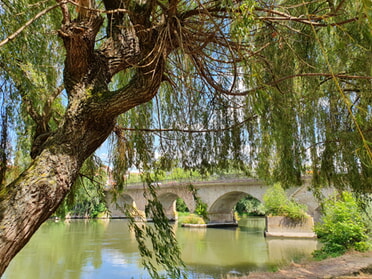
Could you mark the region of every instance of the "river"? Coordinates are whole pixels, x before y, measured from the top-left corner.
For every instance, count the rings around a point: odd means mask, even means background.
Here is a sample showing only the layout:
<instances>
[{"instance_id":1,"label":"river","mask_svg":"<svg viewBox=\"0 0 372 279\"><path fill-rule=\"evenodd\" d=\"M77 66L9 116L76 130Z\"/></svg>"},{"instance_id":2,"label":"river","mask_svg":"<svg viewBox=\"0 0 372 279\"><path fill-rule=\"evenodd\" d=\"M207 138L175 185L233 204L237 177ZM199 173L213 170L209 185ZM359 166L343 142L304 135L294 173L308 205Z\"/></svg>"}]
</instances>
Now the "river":
<instances>
[{"instance_id":1,"label":"river","mask_svg":"<svg viewBox=\"0 0 372 279\"><path fill-rule=\"evenodd\" d=\"M59 222L49 221L43 224L23 250L17 255L8 268L2 278L7 279L108 279L128 278L141 279L150 278L141 266L141 262L133 232L129 232L126 220L73 220L66 222ZM240 219L238 228L223 229L211 228L206 229L184 228L175 226L176 234L182 253L182 257L188 268L188 279L206 278L223 278L229 275L242 275L247 274L251 271L263 271L272 270L283 264L306 257L310 257L311 253L317 246L317 241L312 239L266 239L263 234L265 218L254 218Z\"/></svg>"}]
</instances>

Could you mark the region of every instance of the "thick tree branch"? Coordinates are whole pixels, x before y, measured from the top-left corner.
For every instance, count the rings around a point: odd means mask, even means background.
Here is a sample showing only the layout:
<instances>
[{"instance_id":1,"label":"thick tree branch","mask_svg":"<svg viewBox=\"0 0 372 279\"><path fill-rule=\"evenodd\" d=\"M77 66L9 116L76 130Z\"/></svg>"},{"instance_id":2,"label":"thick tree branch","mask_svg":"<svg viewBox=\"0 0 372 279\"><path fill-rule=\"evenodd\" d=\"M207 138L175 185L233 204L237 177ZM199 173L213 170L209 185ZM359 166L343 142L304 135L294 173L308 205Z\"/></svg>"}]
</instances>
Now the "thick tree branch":
<instances>
[{"instance_id":1,"label":"thick tree branch","mask_svg":"<svg viewBox=\"0 0 372 279\"><path fill-rule=\"evenodd\" d=\"M57 0L57 1L59 4L61 8L63 20L62 21L63 24L70 24L71 22L71 16L66 2L68 2L69 1L65 1Z\"/></svg>"},{"instance_id":2,"label":"thick tree branch","mask_svg":"<svg viewBox=\"0 0 372 279\"><path fill-rule=\"evenodd\" d=\"M88 21L84 22L83 26L79 21L74 21L69 24L63 24L58 34L62 37L66 49L65 72L65 83L68 94L79 92L79 90L72 90L73 86L82 87L83 83L91 83L92 79L95 79L100 70L104 70L104 66L95 54L95 42L96 36L104 20L98 15L91 15Z\"/></svg>"},{"instance_id":3,"label":"thick tree branch","mask_svg":"<svg viewBox=\"0 0 372 279\"><path fill-rule=\"evenodd\" d=\"M107 117L115 117L123 113L136 106L147 102L151 100L156 94L161 83L165 65L164 61L159 61L152 71L147 71L138 67L137 72L128 84L124 87L116 91L112 92L108 92L103 101L99 101L98 104L102 105L107 108L105 113Z\"/></svg>"}]
</instances>

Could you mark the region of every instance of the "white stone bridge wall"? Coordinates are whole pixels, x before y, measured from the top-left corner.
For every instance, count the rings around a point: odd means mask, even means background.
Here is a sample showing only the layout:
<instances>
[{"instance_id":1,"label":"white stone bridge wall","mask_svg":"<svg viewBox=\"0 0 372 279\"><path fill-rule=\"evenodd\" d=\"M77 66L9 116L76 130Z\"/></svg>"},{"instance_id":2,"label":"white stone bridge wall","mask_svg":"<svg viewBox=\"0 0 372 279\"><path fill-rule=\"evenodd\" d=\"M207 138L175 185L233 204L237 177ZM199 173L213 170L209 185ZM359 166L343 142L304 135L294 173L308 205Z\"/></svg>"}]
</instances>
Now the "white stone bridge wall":
<instances>
[{"instance_id":1,"label":"white stone bridge wall","mask_svg":"<svg viewBox=\"0 0 372 279\"><path fill-rule=\"evenodd\" d=\"M197 195L207 206L208 217L210 223L225 223L234 222L233 208L239 200L249 195L261 201L265 192L269 187L260 181L255 179L231 179L206 182L197 182L193 183L193 187L197 190ZM191 212L194 212L196 204L192 193L190 190L190 183L171 182L160 183L157 192L158 198L162 204L166 214L169 219L177 219L175 208L177 198L182 198ZM144 194L144 185L128 185L127 189L114 201L111 194L107 193L106 198L109 205L109 209L113 218L125 217L122 207L128 205L135 207L140 215L147 218L151 218L151 216L145 216L144 212L147 200ZM306 182L304 186L291 188L287 190L288 195L298 202L307 205L309 214L316 220L319 218L318 203L312 192L308 190L308 186ZM326 196L330 190L325 190Z\"/></svg>"}]
</instances>

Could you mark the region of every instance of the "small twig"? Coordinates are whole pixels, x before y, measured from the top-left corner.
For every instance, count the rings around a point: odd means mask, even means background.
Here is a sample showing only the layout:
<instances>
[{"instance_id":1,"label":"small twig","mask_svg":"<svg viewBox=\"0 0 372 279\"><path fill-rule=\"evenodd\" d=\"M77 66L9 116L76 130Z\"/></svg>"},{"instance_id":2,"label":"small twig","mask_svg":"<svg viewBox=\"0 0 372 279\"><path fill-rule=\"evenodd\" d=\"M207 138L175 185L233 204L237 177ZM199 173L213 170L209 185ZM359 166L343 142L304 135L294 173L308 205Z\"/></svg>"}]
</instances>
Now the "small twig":
<instances>
[{"instance_id":1,"label":"small twig","mask_svg":"<svg viewBox=\"0 0 372 279\"><path fill-rule=\"evenodd\" d=\"M79 172L80 178L85 178L92 182L92 183L96 183L101 185L105 185L103 183L98 181L93 178L92 178L87 175L80 173ZM90 193L88 191L84 183L84 181L81 182L81 183L85 191L89 197L92 197Z\"/></svg>"}]
</instances>

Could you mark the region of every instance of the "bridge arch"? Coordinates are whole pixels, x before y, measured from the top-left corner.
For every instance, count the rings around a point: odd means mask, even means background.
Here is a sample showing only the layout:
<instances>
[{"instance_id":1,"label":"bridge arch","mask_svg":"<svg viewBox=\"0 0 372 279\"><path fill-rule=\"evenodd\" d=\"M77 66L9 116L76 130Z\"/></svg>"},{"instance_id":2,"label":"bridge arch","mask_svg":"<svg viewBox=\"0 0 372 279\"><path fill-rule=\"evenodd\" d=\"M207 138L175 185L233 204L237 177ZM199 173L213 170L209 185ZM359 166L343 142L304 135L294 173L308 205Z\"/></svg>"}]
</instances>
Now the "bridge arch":
<instances>
[{"instance_id":1,"label":"bridge arch","mask_svg":"<svg viewBox=\"0 0 372 279\"><path fill-rule=\"evenodd\" d=\"M227 223L235 221L234 214L233 210L236 204L242 199L248 196L252 196L253 198L257 198L246 192L242 191L232 191L224 194L217 198L208 209L208 217L210 223Z\"/></svg>"}]
</instances>

